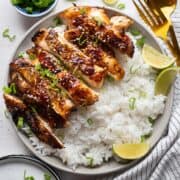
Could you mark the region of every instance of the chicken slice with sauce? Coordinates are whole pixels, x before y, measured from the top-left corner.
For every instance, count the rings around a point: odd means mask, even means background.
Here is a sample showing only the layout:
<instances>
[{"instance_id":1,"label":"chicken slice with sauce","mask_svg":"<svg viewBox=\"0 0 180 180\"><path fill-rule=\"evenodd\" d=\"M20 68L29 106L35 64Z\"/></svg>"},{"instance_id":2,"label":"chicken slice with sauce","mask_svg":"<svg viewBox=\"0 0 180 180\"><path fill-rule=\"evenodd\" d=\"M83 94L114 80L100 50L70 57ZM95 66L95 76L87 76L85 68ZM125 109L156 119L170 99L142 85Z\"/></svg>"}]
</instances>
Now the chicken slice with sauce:
<instances>
[{"instance_id":1,"label":"chicken slice with sauce","mask_svg":"<svg viewBox=\"0 0 180 180\"><path fill-rule=\"evenodd\" d=\"M48 30L46 29L41 29L36 33L32 39L36 46L38 46L47 51L51 53L60 59L61 61L74 75L79 76L87 83L91 86L97 88L98 88L102 87L104 80L105 75L106 77L106 70L99 66L95 65L94 66L93 60L80 51L80 50L66 40L61 33L59 33L53 29Z\"/></svg>"},{"instance_id":2,"label":"chicken slice with sauce","mask_svg":"<svg viewBox=\"0 0 180 180\"><path fill-rule=\"evenodd\" d=\"M125 72L124 71L124 70L115 57L114 52L107 46L90 38L86 32L82 32L80 29L76 28L77 29L73 29L65 31L64 36L66 39L74 44L79 48L80 48L82 52L94 60L94 63L99 66L107 69L107 74L116 80L119 80L123 78Z\"/></svg>"},{"instance_id":3,"label":"chicken slice with sauce","mask_svg":"<svg viewBox=\"0 0 180 180\"><path fill-rule=\"evenodd\" d=\"M63 89L68 95L76 105L80 106L91 105L95 103L98 99L98 94L82 82L66 70L59 64L59 60L54 56L48 52L39 47L34 47L26 52L29 52L27 53L37 58L35 58L31 61L34 66L38 65L39 64L44 68L49 70L50 72L54 74L57 79L57 81L56 86Z\"/></svg>"},{"instance_id":4,"label":"chicken slice with sauce","mask_svg":"<svg viewBox=\"0 0 180 180\"><path fill-rule=\"evenodd\" d=\"M63 12L59 14L59 16L64 22L68 27L68 29L78 28L85 32L94 39L96 38L102 42L114 48L116 48L121 52L126 54L131 57L133 56L134 51L134 47L133 43L129 37L129 36L125 34L125 30L133 23L130 19L126 17L122 18L122 16L121 16L117 18L117 16L113 18L109 19L105 11L105 10L97 8L85 7L81 6L83 7L76 6L68 9ZM83 12L82 14L82 10L83 8Z\"/></svg>"},{"instance_id":5,"label":"chicken slice with sauce","mask_svg":"<svg viewBox=\"0 0 180 180\"><path fill-rule=\"evenodd\" d=\"M14 120L16 124L17 122L18 117L23 117L24 119L30 127L33 133L42 141L51 146L55 148L63 148L64 146L62 142L58 139L49 125L45 120L36 113L32 112L26 105L22 100L14 96L8 94L4 94L4 99L9 112L11 112L13 116L13 120Z\"/></svg>"},{"instance_id":6,"label":"chicken slice with sauce","mask_svg":"<svg viewBox=\"0 0 180 180\"><path fill-rule=\"evenodd\" d=\"M48 108L50 107L51 108L64 119L65 123L67 123L67 119L74 106L74 105L64 94L53 89L49 81L41 77L35 70L33 66L31 66L31 63L28 64L28 60L20 59L18 59L13 62L10 65L11 82L15 83L17 87L19 92L22 93L22 96L27 103L32 103L33 105L33 102L39 104Z\"/></svg>"}]
</instances>

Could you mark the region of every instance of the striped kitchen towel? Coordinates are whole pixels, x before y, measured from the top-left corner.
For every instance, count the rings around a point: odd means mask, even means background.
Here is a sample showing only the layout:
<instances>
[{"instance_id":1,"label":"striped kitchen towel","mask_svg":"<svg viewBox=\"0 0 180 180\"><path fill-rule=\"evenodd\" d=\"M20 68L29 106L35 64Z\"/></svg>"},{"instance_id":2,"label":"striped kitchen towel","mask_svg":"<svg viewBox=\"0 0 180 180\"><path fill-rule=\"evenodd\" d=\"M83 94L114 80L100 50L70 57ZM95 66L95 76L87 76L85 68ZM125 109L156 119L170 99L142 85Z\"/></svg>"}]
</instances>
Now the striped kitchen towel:
<instances>
[{"instance_id":1,"label":"striped kitchen towel","mask_svg":"<svg viewBox=\"0 0 180 180\"><path fill-rule=\"evenodd\" d=\"M175 86L174 100L173 105L172 112L167 133L158 143L151 153L142 161L137 165L126 171L114 179L115 180L180 180L180 136L179 138L180 132L180 76L176 79ZM173 23L178 41L179 43L180 41L180 7L179 7L173 15L172 18ZM179 6L180 6L180 2L179 1Z\"/></svg>"}]
</instances>

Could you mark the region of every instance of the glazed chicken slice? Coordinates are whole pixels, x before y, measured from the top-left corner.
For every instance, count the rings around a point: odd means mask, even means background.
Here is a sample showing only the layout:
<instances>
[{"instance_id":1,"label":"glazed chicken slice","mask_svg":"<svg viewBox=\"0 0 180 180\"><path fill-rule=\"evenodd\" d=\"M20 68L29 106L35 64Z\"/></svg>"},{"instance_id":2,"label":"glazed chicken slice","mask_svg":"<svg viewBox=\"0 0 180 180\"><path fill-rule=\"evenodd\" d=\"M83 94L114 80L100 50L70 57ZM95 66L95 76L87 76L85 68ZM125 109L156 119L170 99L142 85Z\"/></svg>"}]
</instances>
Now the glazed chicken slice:
<instances>
[{"instance_id":1,"label":"glazed chicken slice","mask_svg":"<svg viewBox=\"0 0 180 180\"><path fill-rule=\"evenodd\" d=\"M12 115L12 116L16 116L18 114L23 113L27 110L27 106L24 104L22 100L16 97L9 94L3 94L3 95L5 102L6 106L8 110Z\"/></svg>"},{"instance_id":2,"label":"glazed chicken slice","mask_svg":"<svg viewBox=\"0 0 180 180\"><path fill-rule=\"evenodd\" d=\"M33 48L27 51L29 55L36 57L35 59L30 62L35 66L39 64L43 67L42 68L48 69L50 72L54 74L57 79L57 81L56 86L63 89L68 95L76 105L78 105L82 106L94 104L98 99L98 94L82 82L67 71L59 64L59 60L54 56L48 52L39 47L33 47Z\"/></svg>"},{"instance_id":3,"label":"glazed chicken slice","mask_svg":"<svg viewBox=\"0 0 180 180\"><path fill-rule=\"evenodd\" d=\"M134 51L134 47L133 43L129 37L125 33L125 29L127 29L132 23L132 21L127 18L122 19L122 15L121 18L116 18L110 20L103 9L87 7L80 7L76 6L68 9L63 12L59 14L59 16L64 22L68 27L70 29L78 28L79 29L85 33L93 39L97 39L106 44L114 48L116 48L122 53L124 53L131 57L133 56ZM82 8L83 10L84 8L83 13L82 12ZM116 20L119 19L119 21Z\"/></svg>"},{"instance_id":4,"label":"glazed chicken slice","mask_svg":"<svg viewBox=\"0 0 180 180\"><path fill-rule=\"evenodd\" d=\"M88 35L80 30L81 29L75 28L77 29L73 29L65 31L64 36L66 39L74 44L79 48L80 48L82 52L94 60L94 63L97 64L97 65L107 69L107 74L116 80L119 80L123 78L124 74L124 71L121 65L120 65L115 57L114 52L108 47L101 43L97 42L96 42L92 39L90 39Z\"/></svg>"},{"instance_id":5,"label":"glazed chicken slice","mask_svg":"<svg viewBox=\"0 0 180 180\"><path fill-rule=\"evenodd\" d=\"M52 29L48 30L46 29L42 29L36 33L32 39L36 46L38 46L47 51L51 53L60 59L61 61L74 75L79 76L87 83L91 86L97 88L98 88L102 87L105 75L106 75L106 70L99 66L95 65L94 66L93 60L80 51L80 50L70 43L64 38L62 34Z\"/></svg>"},{"instance_id":6,"label":"glazed chicken slice","mask_svg":"<svg viewBox=\"0 0 180 180\"><path fill-rule=\"evenodd\" d=\"M8 94L4 94L4 99L8 109L11 114L12 112L13 119L15 122L16 124L17 122L18 117L23 117L24 119L30 127L33 133L42 141L50 145L55 148L63 148L63 144L56 136L53 132L53 131L46 121L36 113L32 112L24 103L23 101L16 97Z\"/></svg>"},{"instance_id":7,"label":"glazed chicken slice","mask_svg":"<svg viewBox=\"0 0 180 180\"><path fill-rule=\"evenodd\" d=\"M22 93L22 98L23 96L26 101L28 101L33 104L33 102L39 104L46 106L51 108L65 120L66 120L74 105L65 95L64 93L60 92L58 92L52 88L50 82L44 78L43 78L38 74L34 68L35 67L25 65L26 62L27 64L27 60L19 59L10 64L11 78L11 82L15 83L17 87L19 92Z\"/></svg>"},{"instance_id":8,"label":"glazed chicken slice","mask_svg":"<svg viewBox=\"0 0 180 180\"><path fill-rule=\"evenodd\" d=\"M34 106L37 111L37 112L41 114L41 116L47 119L47 121L52 128L61 127L66 127L70 124L69 123L66 119L59 115L63 114L62 113L59 108L60 106L61 105L56 103L56 101L52 104L51 105L50 100L47 94L46 90L38 90L33 87L27 82L24 79L19 73L15 72L12 73L12 80L11 82L15 84L17 89L17 96L22 98L25 102L25 103L34 108Z\"/></svg>"}]
</instances>

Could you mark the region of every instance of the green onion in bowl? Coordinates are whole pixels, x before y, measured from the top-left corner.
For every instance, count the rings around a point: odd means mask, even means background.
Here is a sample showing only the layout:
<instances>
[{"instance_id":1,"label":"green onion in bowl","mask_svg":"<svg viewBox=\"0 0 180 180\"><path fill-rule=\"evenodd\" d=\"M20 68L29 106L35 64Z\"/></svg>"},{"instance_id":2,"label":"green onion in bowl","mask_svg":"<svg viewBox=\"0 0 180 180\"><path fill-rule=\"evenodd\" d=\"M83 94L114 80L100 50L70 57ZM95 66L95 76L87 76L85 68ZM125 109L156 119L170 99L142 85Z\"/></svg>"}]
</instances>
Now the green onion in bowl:
<instances>
[{"instance_id":1,"label":"green onion in bowl","mask_svg":"<svg viewBox=\"0 0 180 180\"><path fill-rule=\"evenodd\" d=\"M38 17L46 14L52 10L55 6L57 4L58 0L11 0L11 3L16 7L17 11L26 16L33 17Z\"/></svg>"}]
</instances>

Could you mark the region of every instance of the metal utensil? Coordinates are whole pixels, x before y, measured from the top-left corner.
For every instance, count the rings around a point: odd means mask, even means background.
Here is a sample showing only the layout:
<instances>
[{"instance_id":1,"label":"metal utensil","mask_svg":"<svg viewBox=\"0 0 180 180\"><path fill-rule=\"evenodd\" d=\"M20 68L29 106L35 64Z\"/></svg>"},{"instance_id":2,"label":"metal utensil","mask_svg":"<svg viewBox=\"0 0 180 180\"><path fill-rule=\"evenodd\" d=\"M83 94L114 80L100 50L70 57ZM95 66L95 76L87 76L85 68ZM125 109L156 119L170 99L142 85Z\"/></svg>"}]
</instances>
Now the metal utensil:
<instances>
[{"instance_id":1,"label":"metal utensil","mask_svg":"<svg viewBox=\"0 0 180 180\"><path fill-rule=\"evenodd\" d=\"M180 49L178 45L177 39L175 34L174 29L172 25L171 19L170 17L174 10L175 10L177 2L177 0L157 0L159 1L151 0L147 0L147 3L150 8L156 13L157 11L158 13L160 12L165 16L168 22L167 21L166 27L168 31L169 29L170 36L171 38L168 42L167 40L168 45L170 48L173 55L178 59L180 58ZM180 62L177 61L177 64L180 65ZM171 41L171 45L169 44Z\"/></svg>"},{"instance_id":2,"label":"metal utensil","mask_svg":"<svg viewBox=\"0 0 180 180\"><path fill-rule=\"evenodd\" d=\"M146 24L150 26L153 31L156 35L157 36L165 40L167 40L167 35L169 24L168 26L168 21L161 11L158 11L154 12L153 10L146 1L141 0L137 0L137 2L134 0L133 1L133 2L139 14Z\"/></svg>"},{"instance_id":3,"label":"metal utensil","mask_svg":"<svg viewBox=\"0 0 180 180\"><path fill-rule=\"evenodd\" d=\"M155 8L155 4L153 7L152 4L147 3L147 1L140 0L136 0L138 1L132 0L140 16L144 21L152 30L156 35L157 36L161 38L165 41L172 53L176 58L176 62L179 67L180 65L180 50L178 46L177 40L171 23L170 25L169 22L165 15L163 13L159 7ZM170 40L167 36L168 29L170 32L170 38L171 38ZM153 0L149 0L151 1Z\"/></svg>"},{"instance_id":4,"label":"metal utensil","mask_svg":"<svg viewBox=\"0 0 180 180\"><path fill-rule=\"evenodd\" d=\"M165 16L169 22L169 26L172 24L171 21L170 17L174 10L175 10L177 2L177 0L160 0L156 1L152 0L147 0L147 4L152 5L152 8L156 10L158 8L160 8L162 12Z\"/></svg>"}]
</instances>

